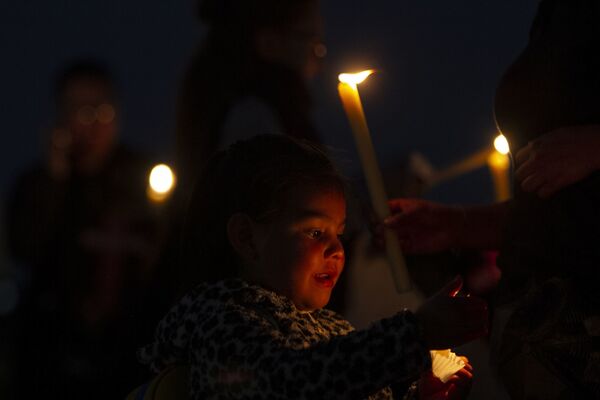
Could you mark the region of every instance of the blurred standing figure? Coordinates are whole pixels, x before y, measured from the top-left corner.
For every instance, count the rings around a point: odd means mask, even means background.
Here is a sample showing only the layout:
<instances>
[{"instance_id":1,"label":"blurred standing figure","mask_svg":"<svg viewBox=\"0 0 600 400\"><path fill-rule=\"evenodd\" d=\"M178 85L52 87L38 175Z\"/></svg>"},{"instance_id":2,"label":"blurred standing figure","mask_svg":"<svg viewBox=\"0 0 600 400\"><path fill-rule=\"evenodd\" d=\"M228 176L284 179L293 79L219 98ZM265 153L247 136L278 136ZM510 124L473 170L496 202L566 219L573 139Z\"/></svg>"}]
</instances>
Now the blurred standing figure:
<instances>
[{"instance_id":1,"label":"blurred standing figure","mask_svg":"<svg viewBox=\"0 0 600 400\"><path fill-rule=\"evenodd\" d=\"M19 177L8 208L9 250L26 278L18 314L17 392L19 398L33 398L42 394L44 398L114 398L125 395L131 383L141 379L134 354L141 339L135 335L154 322L142 306L147 298L158 232L158 223L145 196L148 162L116 142L119 116L113 79L105 67L95 62L81 61L66 68L59 76L56 86L56 125L51 135L46 159Z\"/></svg>"},{"instance_id":2,"label":"blurred standing figure","mask_svg":"<svg viewBox=\"0 0 600 400\"><path fill-rule=\"evenodd\" d=\"M326 48L321 42L322 26L318 0L197 0L197 16L208 28L205 38L199 45L183 80L179 99L177 122L177 163L178 183L172 208L170 241L161 259L161 270L169 270L175 264L187 268L190 261L180 258L180 240L184 215L194 183L202 168L212 154L237 140L267 133L284 134L318 143L318 135L311 119L312 100L306 83L319 71L321 58L325 56ZM188 277L179 279L189 283Z\"/></svg>"},{"instance_id":3,"label":"blurred standing figure","mask_svg":"<svg viewBox=\"0 0 600 400\"><path fill-rule=\"evenodd\" d=\"M317 141L318 137L310 117L311 99L305 83L318 72L320 61L327 51L321 41L322 29L318 0L198 0L198 18L209 27L206 37L195 54L183 83L179 107L177 139L180 175L183 179L181 189L184 197L199 170L211 154L235 140L265 133L284 133L294 137Z\"/></svg>"}]
</instances>

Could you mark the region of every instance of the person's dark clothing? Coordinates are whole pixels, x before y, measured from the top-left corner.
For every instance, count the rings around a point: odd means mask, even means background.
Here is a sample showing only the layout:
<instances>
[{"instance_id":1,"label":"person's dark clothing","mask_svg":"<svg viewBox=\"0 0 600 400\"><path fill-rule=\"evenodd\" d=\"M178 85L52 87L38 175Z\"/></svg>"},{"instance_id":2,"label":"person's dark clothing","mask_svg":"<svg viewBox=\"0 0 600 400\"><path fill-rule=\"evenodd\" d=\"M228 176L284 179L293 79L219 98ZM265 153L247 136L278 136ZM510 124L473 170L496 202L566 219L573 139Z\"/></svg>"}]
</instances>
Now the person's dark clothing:
<instances>
[{"instance_id":1,"label":"person's dark clothing","mask_svg":"<svg viewBox=\"0 0 600 400\"><path fill-rule=\"evenodd\" d=\"M153 274L152 266L159 233L159 222L146 197L146 186L149 163L123 148L118 148L103 169L93 176L74 176L63 182L55 181L42 165L34 167L19 178L7 209L9 250L22 275L30 277L24 281L22 301L17 312L19 342L17 387L20 399L40 395L46 398L113 398L126 395L127 390L143 379L144 375L134 359L135 347L148 338L145 334L155 322L157 312L147 301L152 298L148 290Z\"/></svg>"},{"instance_id":2,"label":"person's dark clothing","mask_svg":"<svg viewBox=\"0 0 600 400\"><path fill-rule=\"evenodd\" d=\"M182 298L159 323L153 343L141 349L139 358L157 374L170 365L190 365L190 399L363 399L393 399L389 385L398 384L398 388L419 378L420 373L431 367L431 354L424 345L416 318L410 311L404 310L391 317L373 323L368 329L356 332L348 321L330 310L299 311L287 297L238 279L232 279L198 286Z\"/></svg>"},{"instance_id":3,"label":"person's dark clothing","mask_svg":"<svg viewBox=\"0 0 600 400\"><path fill-rule=\"evenodd\" d=\"M545 398L568 398L580 396L600 396L600 301L597 270L600 263L600 174L596 173L584 180L568 187L546 200L523 192L517 187L499 263L504 275L497 301L498 305L513 303L516 308L506 327L499 361L501 370L513 397L526 396L526 389ZM513 154L539 136L561 127L600 124L600 23L600 2L593 0L544 0L540 4L527 47L505 74L498 88L496 100L496 117L500 127L509 140ZM529 372L544 383L532 387L533 377L526 377Z\"/></svg>"}]
</instances>

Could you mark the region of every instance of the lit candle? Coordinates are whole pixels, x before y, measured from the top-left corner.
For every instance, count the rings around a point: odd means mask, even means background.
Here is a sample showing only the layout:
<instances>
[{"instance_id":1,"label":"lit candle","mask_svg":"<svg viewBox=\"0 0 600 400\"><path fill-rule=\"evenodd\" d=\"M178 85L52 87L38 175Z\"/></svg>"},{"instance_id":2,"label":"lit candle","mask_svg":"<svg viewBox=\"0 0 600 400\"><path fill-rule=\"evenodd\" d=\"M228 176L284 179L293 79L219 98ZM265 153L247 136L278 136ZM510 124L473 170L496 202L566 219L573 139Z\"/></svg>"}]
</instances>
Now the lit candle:
<instances>
[{"instance_id":1,"label":"lit candle","mask_svg":"<svg viewBox=\"0 0 600 400\"><path fill-rule=\"evenodd\" d=\"M342 102L353 132L374 210L378 218L382 221L390 215L390 211L381 173L378 164L358 91L357 85L365 80L374 71L368 70L353 74L340 74L338 89ZM394 232L386 230L385 235L386 250L396 290L400 293L411 290L411 284L403 255L400 248L398 240Z\"/></svg>"},{"instance_id":2,"label":"lit candle","mask_svg":"<svg viewBox=\"0 0 600 400\"><path fill-rule=\"evenodd\" d=\"M501 133L494 141L495 150L488 157L487 162L492 178L495 190L495 197L497 201L503 201L508 200L511 196L509 171L510 173L510 161L509 154L510 150L508 142L504 136Z\"/></svg>"},{"instance_id":3,"label":"lit candle","mask_svg":"<svg viewBox=\"0 0 600 400\"><path fill-rule=\"evenodd\" d=\"M167 199L175 186L175 176L171 168L165 164L158 164L152 168L148 178L147 194L150 199L156 202L161 202Z\"/></svg>"}]
</instances>

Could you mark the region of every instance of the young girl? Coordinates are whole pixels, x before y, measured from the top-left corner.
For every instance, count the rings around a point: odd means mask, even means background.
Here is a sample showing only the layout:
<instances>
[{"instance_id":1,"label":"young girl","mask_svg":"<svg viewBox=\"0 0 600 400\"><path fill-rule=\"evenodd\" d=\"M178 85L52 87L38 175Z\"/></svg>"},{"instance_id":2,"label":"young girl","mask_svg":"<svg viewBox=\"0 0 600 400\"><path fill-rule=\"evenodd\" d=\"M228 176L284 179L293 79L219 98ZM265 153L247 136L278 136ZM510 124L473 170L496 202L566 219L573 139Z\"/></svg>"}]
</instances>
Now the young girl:
<instances>
[{"instance_id":1,"label":"young girl","mask_svg":"<svg viewBox=\"0 0 600 400\"><path fill-rule=\"evenodd\" d=\"M392 399L391 386L402 385L406 388L431 366L429 348L447 348L481 335L485 329L486 311L484 303L474 298L452 297L443 293L427 301L416 315L406 310L374 324L368 330L354 331L350 323L335 313L324 309L344 266L344 251L340 240L345 224L344 183L327 157L312 145L279 135L256 137L233 145L227 150L218 153L209 163L194 191L183 247L185 260L198 260L191 266L196 275L191 281L203 281L184 296L159 324L155 343L141 350L140 356L156 373L175 363L190 365L190 391L193 399L233 398ZM445 291L457 291L461 283L455 282ZM450 388L441 384L444 394Z\"/></svg>"}]
</instances>

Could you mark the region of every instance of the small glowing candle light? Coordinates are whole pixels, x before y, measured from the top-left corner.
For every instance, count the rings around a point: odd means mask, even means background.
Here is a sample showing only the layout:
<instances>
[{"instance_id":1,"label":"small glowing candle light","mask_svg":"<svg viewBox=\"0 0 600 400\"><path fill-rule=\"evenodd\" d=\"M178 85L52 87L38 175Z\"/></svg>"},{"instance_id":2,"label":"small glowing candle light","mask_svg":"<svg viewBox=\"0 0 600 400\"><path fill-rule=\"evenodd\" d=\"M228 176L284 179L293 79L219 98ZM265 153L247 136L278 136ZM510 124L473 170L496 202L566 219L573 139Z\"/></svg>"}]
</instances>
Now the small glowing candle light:
<instances>
[{"instance_id":1,"label":"small glowing candle light","mask_svg":"<svg viewBox=\"0 0 600 400\"><path fill-rule=\"evenodd\" d=\"M338 89L341 100L352 129L364 172L375 213L380 220L385 219L390 213L382 177L377 161L370 134L364 113L357 86L373 73L373 70L367 70L354 74L345 73L339 75L339 82ZM385 237L386 249L396 290L400 293L411 290L411 283L403 256L396 236L394 232L386 230Z\"/></svg>"},{"instance_id":2,"label":"small glowing candle light","mask_svg":"<svg viewBox=\"0 0 600 400\"><path fill-rule=\"evenodd\" d=\"M149 175L148 184L149 182L147 193L149 198L154 201L159 202L163 201L168 197L175 185L175 176L171 168L165 164L159 164L153 167Z\"/></svg>"},{"instance_id":3,"label":"small glowing candle light","mask_svg":"<svg viewBox=\"0 0 600 400\"><path fill-rule=\"evenodd\" d=\"M495 138L494 143L495 150L489 156L487 162L493 180L495 191L495 197L497 201L503 201L508 200L511 196L509 171L510 173L510 161L509 154L510 150L508 141L504 135L500 134Z\"/></svg>"}]
</instances>

